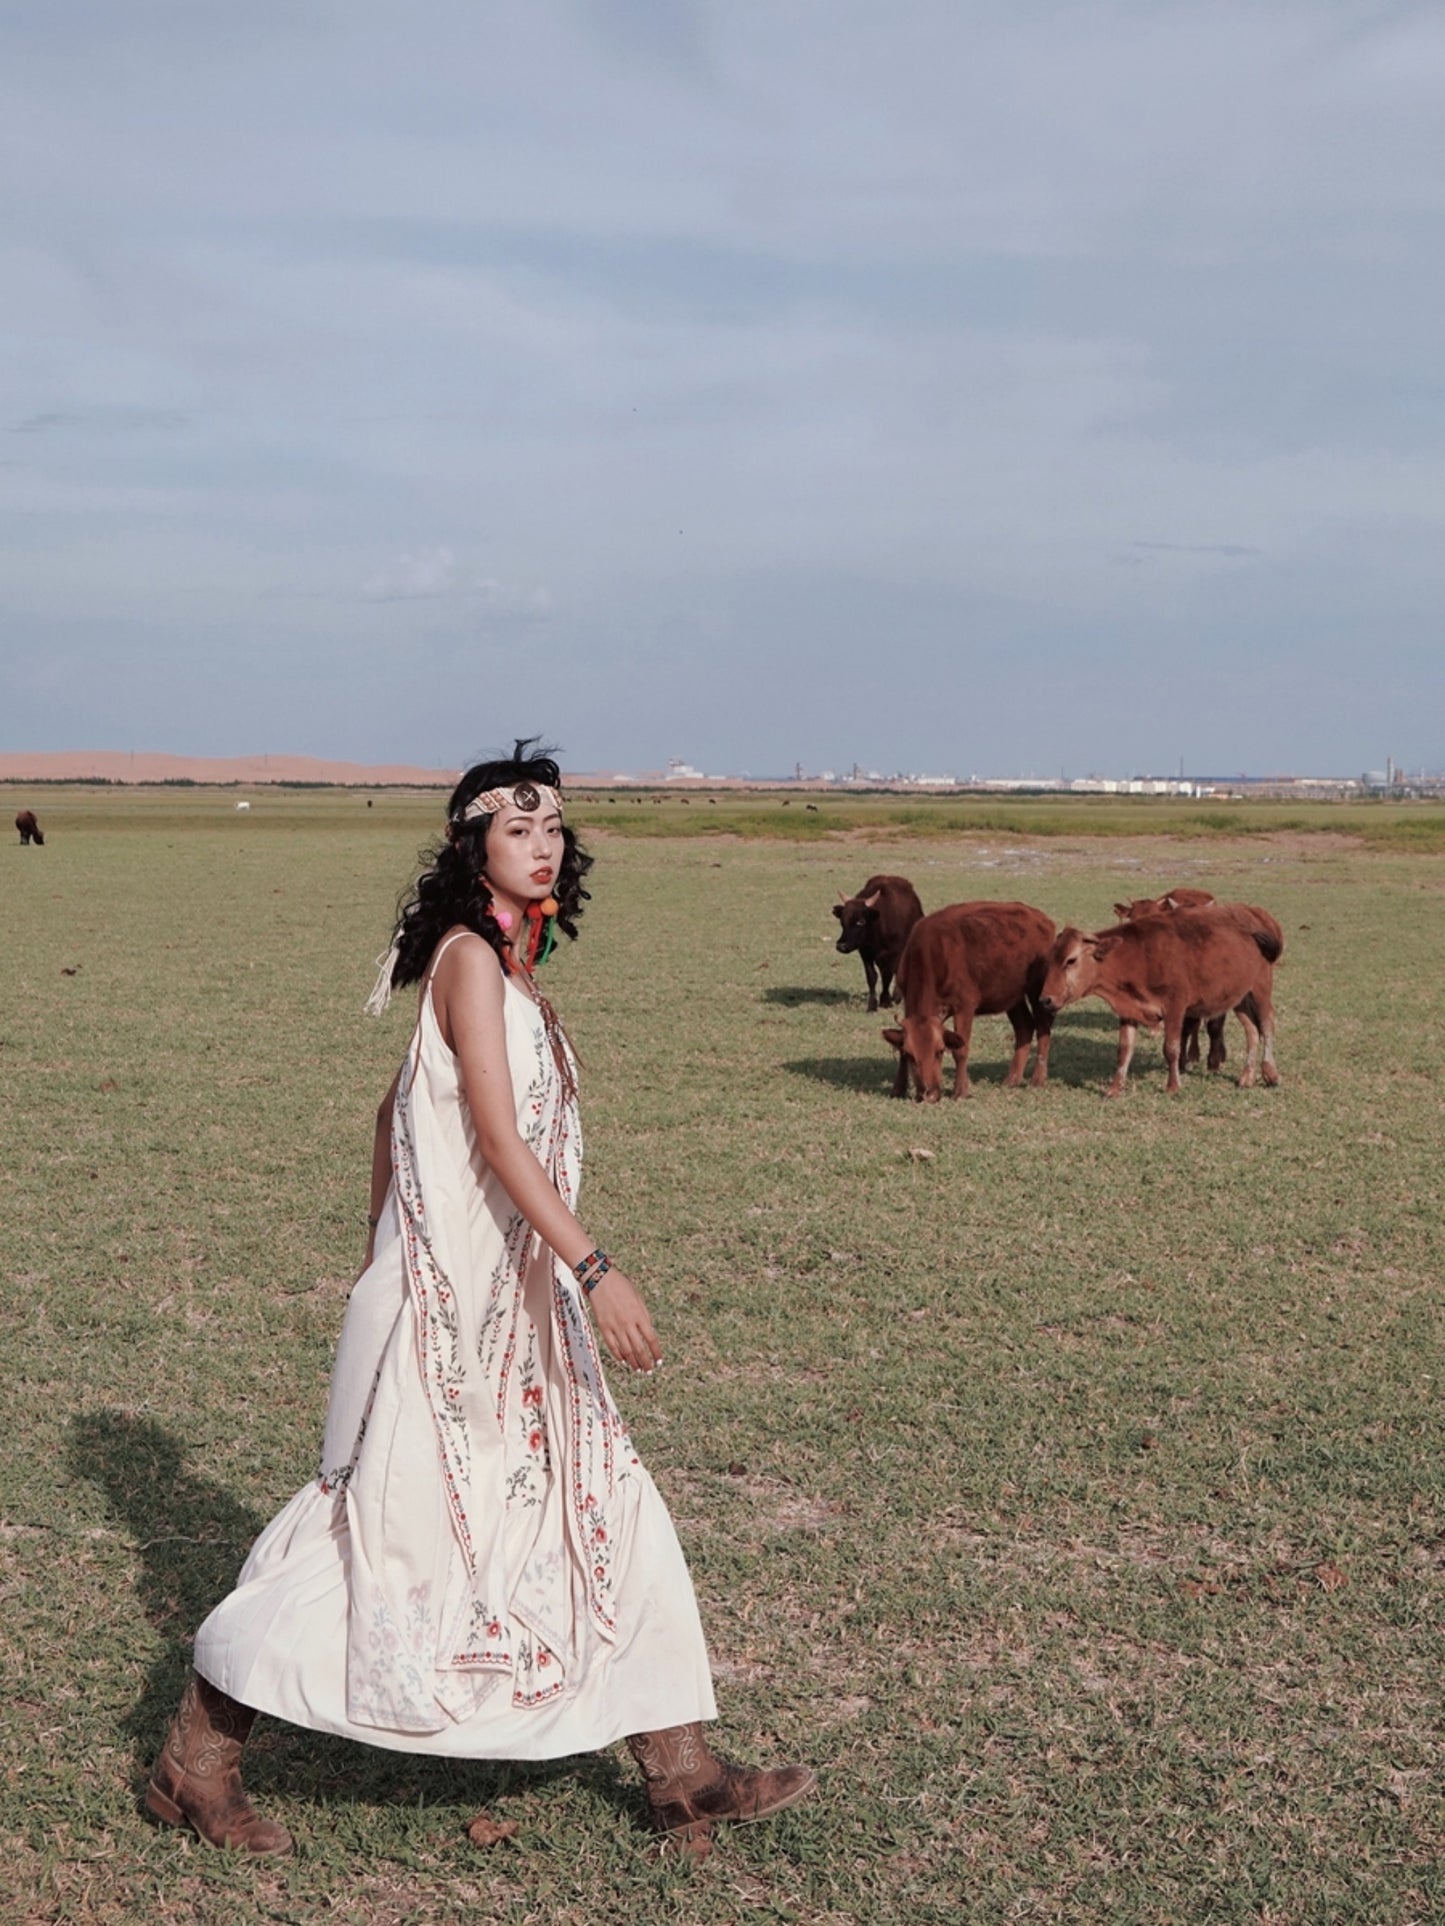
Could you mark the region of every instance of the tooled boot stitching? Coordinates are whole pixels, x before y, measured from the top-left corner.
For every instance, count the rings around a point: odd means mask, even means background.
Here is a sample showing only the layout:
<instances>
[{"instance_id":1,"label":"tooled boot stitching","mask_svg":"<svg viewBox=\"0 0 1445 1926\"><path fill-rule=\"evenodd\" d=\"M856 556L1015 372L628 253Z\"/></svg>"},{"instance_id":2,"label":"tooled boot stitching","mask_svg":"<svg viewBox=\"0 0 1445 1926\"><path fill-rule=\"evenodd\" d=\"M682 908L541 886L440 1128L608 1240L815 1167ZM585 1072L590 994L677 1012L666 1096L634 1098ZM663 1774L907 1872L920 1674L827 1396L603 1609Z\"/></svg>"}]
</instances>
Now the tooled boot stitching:
<instances>
[{"instance_id":1,"label":"tooled boot stitching","mask_svg":"<svg viewBox=\"0 0 1445 1926\"><path fill-rule=\"evenodd\" d=\"M255 1713L193 1673L186 1687L149 1783L146 1802L150 1812L172 1824L189 1824L203 1840L212 1845L240 1847L257 1854L286 1854L294 1848L287 1829L258 1815L244 1792L240 1771L241 1750L255 1722Z\"/></svg>"},{"instance_id":2,"label":"tooled boot stitching","mask_svg":"<svg viewBox=\"0 0 1445 1926\"><path fill-rule=\"evenodd\" d=\"M714 1757L706 1743L699 1723L630 1736L627 1745L644 1773L654 1826L661 1832L706 1833L717 1820L739 1821L768 1816L800 1800L812 1791L817 1781L810 1768L796 1766L768 1769L738 1767Z\"/></svg>"}]
</instances>

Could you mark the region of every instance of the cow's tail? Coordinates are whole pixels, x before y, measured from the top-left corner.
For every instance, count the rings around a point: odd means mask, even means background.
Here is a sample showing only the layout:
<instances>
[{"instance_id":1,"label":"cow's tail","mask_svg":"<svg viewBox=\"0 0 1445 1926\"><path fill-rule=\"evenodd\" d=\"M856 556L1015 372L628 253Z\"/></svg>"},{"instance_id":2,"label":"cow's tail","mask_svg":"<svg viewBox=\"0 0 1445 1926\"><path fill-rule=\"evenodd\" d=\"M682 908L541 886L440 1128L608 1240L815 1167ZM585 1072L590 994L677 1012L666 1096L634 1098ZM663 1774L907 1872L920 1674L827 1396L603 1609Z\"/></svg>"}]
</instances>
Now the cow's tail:
<instances>
[{"instance_id":1,"label":"cow's tail","mask_svg":"<svg viewBox=\"0 0 1445 1926\"><path fill-rule=\"evenodd\" d=\"M1249 932L1256 945L1267 962L1273 964L1279 960L1283 950L1283 943L1278 937L1257 928Z\"/></svg>"}]
</instances>

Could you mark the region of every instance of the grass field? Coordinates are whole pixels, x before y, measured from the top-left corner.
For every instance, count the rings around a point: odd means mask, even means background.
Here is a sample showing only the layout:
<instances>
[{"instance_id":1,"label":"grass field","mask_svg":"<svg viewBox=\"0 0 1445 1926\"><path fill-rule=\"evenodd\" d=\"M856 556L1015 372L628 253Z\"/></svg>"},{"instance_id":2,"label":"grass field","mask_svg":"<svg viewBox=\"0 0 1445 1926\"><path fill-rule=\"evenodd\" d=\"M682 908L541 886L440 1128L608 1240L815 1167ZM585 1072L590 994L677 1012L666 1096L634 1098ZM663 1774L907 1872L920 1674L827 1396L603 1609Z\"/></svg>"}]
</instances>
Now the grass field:
<instances>
[{"instance_id":1,"label":"grass field","mask_svg":"<svg viewBox=\"0 0 1445 1926\"><path fill-rule=\"evenodd\" d=\"M248 1754L252 1789L299 1837L294 1862L246 1865L146 1822L136 1795L188 1666L189 1639L269 1515L314 1472L331 1351L361 1247L372 1115L408 1033L405 999L378 1025L360 1014L396 896L438 814L437 798L286 793L236 815L228 795L180 790L142 796L47 792L45 849L0 848L5 990L0 1012L4 1425L0 1432L0 1918L40 1922L821 1921L1422 1922L1445 1915L1445 1643L1440 1178L1445 860L1416 838L1328 833L1331 825L1191 827L1149 817L1155 835L842 823L776 834L621 834L609 818L651 806L583 804L599 860L583 940L547 968L584 1060L588 1223L646 1289L668 1353L664 1372L619 1394L689 1552L717 1674L725 1743L739 1755L811 1758L823 1796L770 1825L734 1830L701 1867L657 1859L622 1754L543 1768L447 1767L265 1724ZM1158 1042L1142 1041L1126 1101L1105 1104L1114 1022L1096 1002L1064 1013L1045 1092L1002 1092L1008 1026L990 1018L974 1032L974 1099L928 1109L887 1100L893 1059L863 1007L862 969L832 951L829 903L878 866L911 874L929 908L966 896L1018 897L1096 927L1115 898L1191 881L1268 905L1284 922L1277 1093L1192 1076L1167 1100ZM519 1838L482 1856L463 1834L479 1805L521 1822Z\"/></svg>"}]
</instances>

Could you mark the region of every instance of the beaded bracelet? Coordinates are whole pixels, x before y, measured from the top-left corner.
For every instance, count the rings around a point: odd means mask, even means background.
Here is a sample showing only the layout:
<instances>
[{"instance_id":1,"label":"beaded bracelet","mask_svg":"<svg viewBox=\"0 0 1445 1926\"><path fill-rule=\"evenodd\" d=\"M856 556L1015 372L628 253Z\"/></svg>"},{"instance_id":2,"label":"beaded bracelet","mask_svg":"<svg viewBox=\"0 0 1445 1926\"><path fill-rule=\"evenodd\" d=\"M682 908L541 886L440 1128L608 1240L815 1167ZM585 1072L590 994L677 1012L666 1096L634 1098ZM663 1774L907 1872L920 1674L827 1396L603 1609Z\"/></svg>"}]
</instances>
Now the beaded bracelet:
<instances>
[{"instance_id":1,"label":"beaded bracelet","mask_svg":"<svg viewBox=\"0 0 1445 1926\"><path fill-rule=\"evenodd\" d=\"M595 1248L572 1267L574 1276L585 1293L590 1294L612 1267L610 1258L599 1248Z\"/></svg>"}]
</instances>

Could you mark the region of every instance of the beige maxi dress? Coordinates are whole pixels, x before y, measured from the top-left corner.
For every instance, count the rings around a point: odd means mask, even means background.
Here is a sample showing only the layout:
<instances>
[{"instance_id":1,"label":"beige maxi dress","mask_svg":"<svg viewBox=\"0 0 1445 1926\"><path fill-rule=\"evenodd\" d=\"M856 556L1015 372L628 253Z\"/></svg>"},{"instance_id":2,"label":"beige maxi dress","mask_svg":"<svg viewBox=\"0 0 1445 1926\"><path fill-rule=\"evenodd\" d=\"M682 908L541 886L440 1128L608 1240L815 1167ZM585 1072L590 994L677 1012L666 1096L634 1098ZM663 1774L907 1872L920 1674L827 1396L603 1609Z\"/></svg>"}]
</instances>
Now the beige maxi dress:
<instances>
[{"instance_id":1,"label":"beige maxi dress","mask_svg":"<svg viewBox=\"0 0 1445 1926\"><path fill-rule=\"evenodd\" d=\"M256 1541L233 1591L202 1624L195 1643L196 1670L240 1702L297 1724L407 1751L471 1758L546 1759L602 1747L627 1734L716 1717L708 1659L689 1576L666 1507L635 1451L608 1389L579 1286L522 1217L479 1156L456 1058L441 1036L427 983L394 1101L391 1180L371 1264L352 1292L334 1368L320 1474L286 1505ZM519 1130L571 1207L579 1182L582 1146L575 1099L567 1096L538 1004L513 976L503 991L506 1039Z\"/></svg>"}]
</instances>

